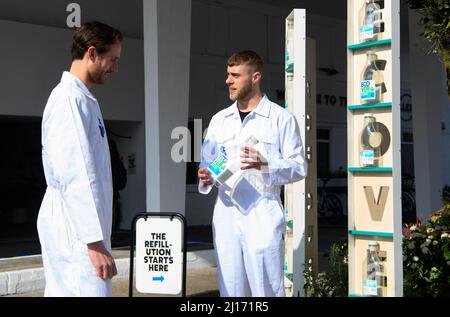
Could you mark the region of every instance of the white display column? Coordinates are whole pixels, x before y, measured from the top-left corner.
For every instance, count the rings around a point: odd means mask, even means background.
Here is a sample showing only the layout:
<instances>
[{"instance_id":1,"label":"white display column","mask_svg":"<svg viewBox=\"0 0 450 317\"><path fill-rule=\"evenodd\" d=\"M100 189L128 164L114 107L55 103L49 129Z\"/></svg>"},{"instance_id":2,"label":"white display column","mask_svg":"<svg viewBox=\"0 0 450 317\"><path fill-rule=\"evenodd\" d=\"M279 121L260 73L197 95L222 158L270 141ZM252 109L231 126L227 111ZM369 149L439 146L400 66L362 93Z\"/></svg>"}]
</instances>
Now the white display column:
<instances>
[{"instance_id":1,"label":"white display column","mask_svg":"<svg viewBox=\"0 0 450 317\"><path fill-rule=\"evenodd\" d=\"M286 54L285 83L286 87L285 108L295 116L299 125L306 159L308 164L308 175L304 180L285 186L285 214L287 229L286 233L285 262L284 266L286 295L290 297L295 296L305 296L304 285L304 271L308 270L317 275L318 267L317 198L316 147L316 50L315 41L306 37L306 9L294 9L286 19Z\"/></svg>"},{"instance_id":2,"label":"white display column","mask_svg":"<svg viewBox=\"0 0 450 317\"><path fill-rule=\"evenodd\" d=\"M443 101L448 102L446 91L446 79L443 65L436 54L427 54L430 43L424 40L421 34L424 28L418 24L422 16L413 10L409 10L409 44L411 93L412 99L415 175L416 205L417 215L425 219L440 208L441 204L440 196L443 185L441 126Z\"/></svg>"},{"instance_id":3,"label":"white display column","mask_svg":"<svg viewBox=\"0 0 450 317\"><path fill-rule=\"evenodd\" d=\"M180 140L172 138L172 133L181 127L187 127L188 122L191 20L191 0L143 0L144 34L145 80L146 169L147 211L175 211L185 214L186 162L175 162L172 157L172 147Z\"/></svg>"}]
</instances>

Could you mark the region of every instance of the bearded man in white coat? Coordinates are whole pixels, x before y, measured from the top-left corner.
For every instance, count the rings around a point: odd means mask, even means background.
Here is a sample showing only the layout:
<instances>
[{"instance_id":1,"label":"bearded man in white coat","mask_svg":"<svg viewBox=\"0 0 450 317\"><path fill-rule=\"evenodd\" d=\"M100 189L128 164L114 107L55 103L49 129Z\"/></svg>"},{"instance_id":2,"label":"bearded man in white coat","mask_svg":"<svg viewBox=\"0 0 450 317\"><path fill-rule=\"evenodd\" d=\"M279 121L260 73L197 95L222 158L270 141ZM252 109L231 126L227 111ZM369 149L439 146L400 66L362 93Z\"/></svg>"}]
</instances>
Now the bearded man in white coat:
<instances>
[{"instance_id":1,"label":"bearded man in white coat","mask_svg":"<svg viewBox=\"0 0 450 317\"><path fill-rule=\"evenodd\" d=\"M47 188L39 213L37 225L41 245L46 284L45 296L56 297L103 297L112 295L111 279L117 272L111 249L112 199L113 194L110 156L105 127L99 105L90 90L96 84L104 84L110 74L118 71L118 62L120 58L122 37L121 32L105 24L96 21L85 23L74 32L72 48L72 65L70 71L63 73L61 81L51 93L44 111L42 125L42 156Z\"/></svg>"},{"instance_id":2,"label":"bearded man in white coat","mask_svg":"<svg viewBox=\"0 0 450 317\"><path fill-rule=\"evenodd\" d=\"M219 187L213 218L213 231L220 292L221 296L241 297L258 296L280 297L285 296L284 283L284 237L286 228L284 213L280 198L280 186L303 179L306 175L307 166L305 161L298 123L291 113L274 103L261 93L260 84L262 77L263 61L254 51L244 51L232 55L228 61L227 78L226 83L229 88L229 96L234 104L214 115L210 123L202 148L202 161L198 172L200 193L207 194L212 190L214 168L206 168L220 155L224 155L228 158L226 164L237 161L240 168ZM258 140L256 145L248 146L244 142L250 138Z\"/></svg>"}]
</instances>

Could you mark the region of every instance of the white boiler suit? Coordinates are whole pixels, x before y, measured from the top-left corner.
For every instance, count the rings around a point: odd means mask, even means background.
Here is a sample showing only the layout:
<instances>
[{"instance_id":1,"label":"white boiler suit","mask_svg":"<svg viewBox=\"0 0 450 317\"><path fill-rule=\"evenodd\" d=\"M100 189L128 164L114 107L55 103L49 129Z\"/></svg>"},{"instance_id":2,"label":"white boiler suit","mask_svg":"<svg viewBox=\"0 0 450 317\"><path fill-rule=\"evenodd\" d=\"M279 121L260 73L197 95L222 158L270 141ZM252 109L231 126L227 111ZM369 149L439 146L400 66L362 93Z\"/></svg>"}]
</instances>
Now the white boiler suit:
<instances>
[{"instance_id":1,"label":"white boiler suit","mask_svg":"<svg viewBox=\"0 0 450 317\"><path fill-rule=\"evenodd\" d=\"M211 121L203 144L201 168L206 167L221 153L226 152L228 156L239 155L239 146L252 135L260 142L253 148L259 151L268 161L268 174L254 170L250 171L262 174L263 185L262 196L246 213L236 207L235 200L231 199L231 192L241 172L236 173L219 188L218 195L214 210L213 221L214 244L218 270L219 286L221 296L241 297L250 296L285 296L284 283L284 250L285 218L280 198L280 189L282 185L302 180L306 175L307 166L304 159L303 148L298 123L293 115L264 96L257 108L246 117L242 123L236 103L216 114ZM207 186L200 182L199 191L204 194L208 194L213 186ZM244 191L240 195L245 198L248 193Z\"/></svg>"},{"instance_id":2,"label":"white boiler suit","mask_svg":"<svg viewBox=\"0 0 450 317\"><path fill-rule=\"evenodd\" d=\"M112 180L109 150L105 128L98 102L80 80L66 71L59 84L51 93L44 112L42 124L42 157L47 185L47 189L40 209L37 226L40 240L46 281L45 296L84 297L112 296L111 280L105 281L96 276L95 268L91 262L87 250L87 243L103 241L106 249L111 252L112 196Z\"/></svg>"}]
</instances>

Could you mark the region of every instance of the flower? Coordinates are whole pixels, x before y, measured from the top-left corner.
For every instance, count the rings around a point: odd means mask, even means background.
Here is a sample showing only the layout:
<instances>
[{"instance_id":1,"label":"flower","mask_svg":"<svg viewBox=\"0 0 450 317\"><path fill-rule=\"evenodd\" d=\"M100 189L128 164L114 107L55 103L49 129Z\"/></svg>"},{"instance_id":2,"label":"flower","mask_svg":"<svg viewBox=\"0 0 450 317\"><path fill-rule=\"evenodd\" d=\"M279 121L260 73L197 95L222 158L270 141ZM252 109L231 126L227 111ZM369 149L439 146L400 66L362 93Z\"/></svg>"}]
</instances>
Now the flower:
<instances>
[{"instance_id":1,"label":"flower","mask_svg":"<svg viewBox=\"0 0 450 317\"><path fill-rule=\"evenodd\" d=\"M441 239L447 239L448 237L448 233L445 233L441 234Z\"/></svg>"},{"instance_id":2,"label":"flower","mask_svg":"<svg viewBox=\"0 0 450 317\"><path fill-rule=\"evenodd\" d=\"M429 234L433 232L435 230L432 228L427 228L426 232Z\"/></svg>"},{"instance_id":3,"label":"flower","mask_svg":"<svg viewBox=\"0 0 450 317\"><path fill-rule=\"evenodd\" d=\"M433 242L433 245L437 245L438 243L437 239L436 241L435 239Z\"/></svg>"},{"instance_id":4,"label":"flower","mask_svg":"<svg viewBox=\"0 0 450 317\"><path fill-rule=\"evenodd\" d=\"M417 262L419 259L419 257L418 256L414 256L413 258L414 259L412 260Z\"/></svg>"},{"instance_id":5,"label":"flower","mask_svg":"<svg viewBox=\"0 0 450 317\"><path fill-rule=\"evenodd\" d=\"M414 231L418 228L416 227L418 226L414 225L410 227L410 231Z\"/></svg>"},{"instance_id":6,"label":"flower","mask_svg":"<svg viewBox=\"0 0 450 317\"><path fill-rule=\"evenodd\" d=\"M429 251L428 247L423 247L422 249L422 253L427 254L429 253Z\"/></svg>"},{"instance_id":7,"label":"flower","mask_svg":"<svg viewBox=\"0 0 450 317\"><path fill-rule=\"evenodd\" d=\"M414 269L418 266L414 263L412 265L411 263L411 268Z\"/></svg>"}]
</instances>

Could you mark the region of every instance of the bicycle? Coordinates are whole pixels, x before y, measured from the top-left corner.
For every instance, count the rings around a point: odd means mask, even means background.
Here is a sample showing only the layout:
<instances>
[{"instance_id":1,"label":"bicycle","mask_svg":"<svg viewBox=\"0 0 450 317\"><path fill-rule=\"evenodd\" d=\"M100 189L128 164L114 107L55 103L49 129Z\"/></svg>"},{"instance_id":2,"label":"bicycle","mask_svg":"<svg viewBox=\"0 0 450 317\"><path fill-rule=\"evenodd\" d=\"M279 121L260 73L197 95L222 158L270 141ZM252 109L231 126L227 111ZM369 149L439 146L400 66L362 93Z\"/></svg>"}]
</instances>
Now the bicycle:
<instances>
[{"instance_id":1,"label":"bicycle","mask_svg":"<svg viewBox=\"0 0 450 317\"><path fill-rule=\"evenodd\" d=\"M414 177L408 175L402 176L402 223L412 223L416 221L416 207L415 194Z\"/></svg>"},{"instance_id":2,"label":"bicycle","mask_svg":"<svg viewBox=\"0 0 450 317\"><path fill-rule=\"evenodd\" d=\"M334 225L340 223L344 217L342 203L337 195L328 191L326 185L331 179L325 178L320 178L323 184L319 191L319 199L317 213L319 222L326 223Z\"/></svg>"}]
</instances>

